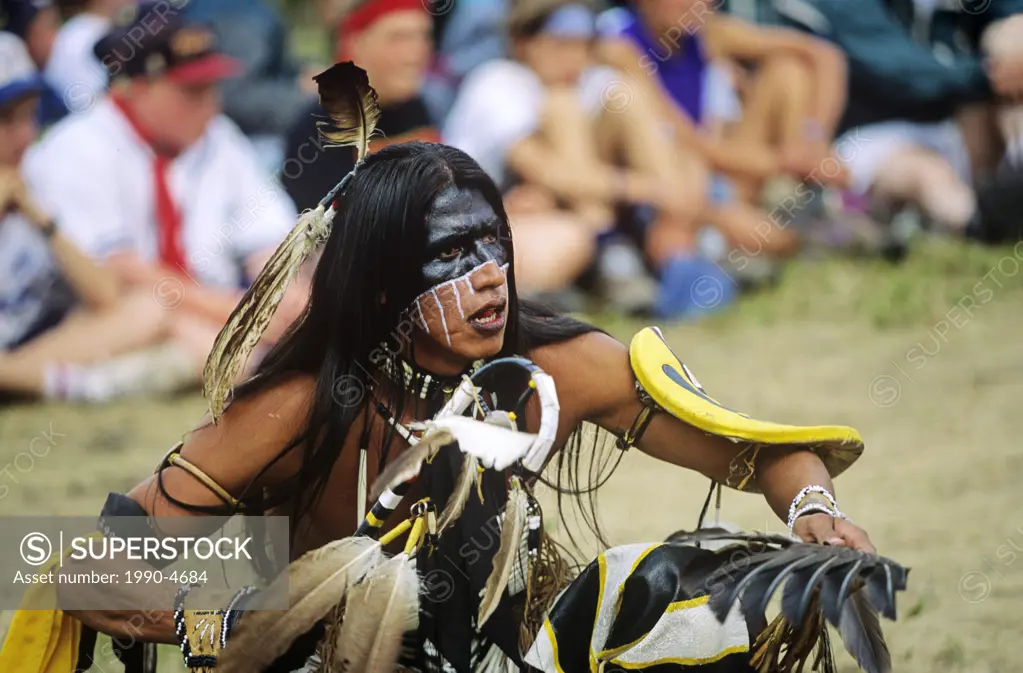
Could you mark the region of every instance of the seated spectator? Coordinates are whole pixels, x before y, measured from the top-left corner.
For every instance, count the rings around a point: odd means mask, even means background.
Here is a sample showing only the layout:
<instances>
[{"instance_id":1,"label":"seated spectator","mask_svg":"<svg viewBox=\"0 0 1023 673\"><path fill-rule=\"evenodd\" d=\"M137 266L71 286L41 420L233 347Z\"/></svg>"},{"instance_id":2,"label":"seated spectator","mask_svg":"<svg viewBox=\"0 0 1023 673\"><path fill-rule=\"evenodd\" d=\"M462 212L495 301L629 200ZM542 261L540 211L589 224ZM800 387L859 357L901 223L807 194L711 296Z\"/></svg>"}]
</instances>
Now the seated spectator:
<instances>
[{"instance_id":1,"label":"seated spectator","mask_svg":"<svg viewBox=\"0 0 1023 673\"><path fill-rule=\"evenodd\" d=\"M25 43L30 57L39 71L45 70L51 55L60 22L59 13L50 0L0 0L0 30L11 32ZM47 126L59 120L67 114L68 109L60 91L55 91L48 83L44 82L37 107L39 116L39 121L43 126Z\"/></svg>"},{"instance_id":2,"label":"seated spectator","mask_svg":"<svg viewBox=\"0 0 1023 673\"><path fill-rule=\"evenodd\" d=\"M840 127L846 131L837 144L848 148L841 157L849 166L855 191L885 204L910 204L943 229L963 233L977 217L977 197L972 183L990 176L1004 153L993 121L992 106L999 98L1011 100L1023 92L1023 51L995 54L985 63L978 41L989 26L1023 10L1023 4L1013 0L992 0L979 11L968 3L936 3L931 0L870 0L847 4L833 0L809 0L813 21L805 12L781 13L789 23L834 42L848 55L850 74L849 104Z\"/></svg>"},{"instance_id":3,"label":"seated spectator","mask_svg":"<svg viewBox=\"0 0 1023 673\"><path fill-rule=\"evenodd\" d=\"M28 154L27 177L44 207L55 216L66 236L93 258L105 264L126 286L143 289L172 313L171 327L173 341L189 356L196 381L211 344L248 285L296 221L295 208L273 178L261 170L254 150L235 125L220 113L217 82L237 72L236 62L217 51L213 31L165 12L162 30L145 31L138 22L152 22L153 6L144 6L130 23L117 27L96 46L96 53L109 68L112 89L90 109L61 122ZM266 336L276 339L304 307L308 285L294 284ZM128 47L129 35L145 35Z\"/></svg>"},{"instance_id":4,"label":"seated spectator","mask_svg":"<svg viewBox=\"0 0 1023 673\"><path fill-rule=\"evenodd\" d=\"M420 94L432 53L430 40L431 18L420 0L368 0L339 17L337 61L351 60L367 71L371 83L377 93L382 115L377 127L380 135L372 141L374 151L389 144L413 140L438 141L439 137ZM342 148L325 149L317 129L317 122L327 118L318 101L313 101L297 116L287 134L285 157L281 173L282 184L300 211L313 208L355 164L354 149Z\"/></svg>"},{"instance_id":5,"label":"seated spectator","mask_svg":"<svg viewBox=\"0 0 1023 673\"><path fill-rule=\"evenodd\" d=\"M96 96L101 95L107 85L107 70L93 52L95 44L113 27L113 19L117 12L134 2L134 0L65 0L60 3L65 20L56 36L44 73L45 79L56 91L60 92L71 107L85 109Z\"/></svg>"},{"instance_id":6,"label":"seated spectator","mask_svg":"<svg viewBox=\"0 0 1023 673\"><path fill-rule=\"evenodd\" d=\"M371 83L377 92L382 114L377 127L381 135L373 140L372 149L377 150L389 144L414 140L438 142L441 136L433 123L422 96L432 55L431 33L433 19L420 0L362 0L332 15L338 23L338 61L351 60L367 71ZM299 117L289 134L285 161L282 167L282 182L301 211L312 207L354 166L354 151L343 148L325 149L316 128L317 120L326 117L318 101ZM582 269L561 263L563 246L551 245L543 250L546 254L522 258L516 275L520 289L527 294L559 291L576 278ZM559 232L567 229L571 237L579 228L566 225L567 216L551 212L545 204L525 203L526 211L515 211L508 203L516 234L516 250L523 250L532 232L559 240ZM592 244L586 239L581 242L592 252Z\"/></svg>"},{"instance_id":7,"label":"seated spectator","mask_svg":"<svg viewBox=\"0 0 1023 673\"><path fill-rule=\"evenodd\" d=\"M760 27L717 12L713 0L632 0L633 11L618 9L609 14L618 20L607 22L600 52L603 60L629 74L641 86L655 77L659 102L686 152L696 151L712 170L731 176L745 201L752 203L759 198L764 181L783 172L801 180L811 175L821 183L845 187L846 176L835 161L835 170L823 171L822 165L830 156L830 144L845 103L845 65L843 56L831 46L792 29Z\"/></svg>"},{"instance_id":8,"label":"seated spectator","mask_svg":"<svg viewBox=\"0 0 1023 673\"><path fill-rule=\"evenodd\" d=\"M7 32L0 37L0 138L0 394L63 399L97 399L111 392L95 374L91 366L156 341L161 335L164 317L148 292L130 292L112 271L95 263L76 247L48 214L43 211L20 174L21 160L38 133L37 110L42 83L21 40ZM146 378L144 390L153 390L160 378Z\"/></svg>"},{"instance_id":9,"label":"seated spectator","mask_svg":"<svg viewBox=\"0 0 1023 673\"><path fill-rule=\"evenodd\" d=\"M240 75L223 81L224 112L251 140L264 159L264 164L270 171L282 161L286 133L293 121L315 96L310 79L311 73L301 72L299 66L293 61L288 42L288 30L278 9L263 0L202 0L189 2L183 9L189 20L209 25L217 33L221 50L241 63Z\"/></svg>"},{"instance_id":10,"label":"seated spectator","mask_svg":"<svg viewBox=\"0 0 1023 673\"><path fill-rule=\"evenodd\" d=\"M507 57L508 53L506 22L507 0L474 0L470 2L458 2L453 4L448 11L436 13L434 18L435 28L434 32L437 54L429 75L428 83L423 92L432 117L440 123L446 118L454 102L457 92L465 78L472 70L490 60ZM443 7L445 0L433 0L436 7Z\"/></svg>"},{"instance_id":11,"label":"seated spectator","mask_svg":"<svg viewBox=\"0 0 1023 673\"><path fill-rule=\"evenodd\" d=\"M586 3L526 0L514 6L509 22L515 60L492 60L469 75L445 125L444 141L468 152L506 190L539 192L566 206L596 236L614 227L616 206L651 204L659 213L642 237L646 255L661 277L657 311L664 316L696 315L704 310L694 298L693 283L708 276L726 289L734 286L720 269L697 252L697 234L703 225L714 225L734 246L753 242L758 228L772 231L760 248L767 254L791 252L795 242L790 233L774 228L760 212L739 202L707 198L711 187L695 156L682 154L666 140L661 112L645 89L625 85L619 72L595 64L593 49L596 36L595 13ZM537 246L554 247L538 238Z\"/></svg>"}]
</instances>

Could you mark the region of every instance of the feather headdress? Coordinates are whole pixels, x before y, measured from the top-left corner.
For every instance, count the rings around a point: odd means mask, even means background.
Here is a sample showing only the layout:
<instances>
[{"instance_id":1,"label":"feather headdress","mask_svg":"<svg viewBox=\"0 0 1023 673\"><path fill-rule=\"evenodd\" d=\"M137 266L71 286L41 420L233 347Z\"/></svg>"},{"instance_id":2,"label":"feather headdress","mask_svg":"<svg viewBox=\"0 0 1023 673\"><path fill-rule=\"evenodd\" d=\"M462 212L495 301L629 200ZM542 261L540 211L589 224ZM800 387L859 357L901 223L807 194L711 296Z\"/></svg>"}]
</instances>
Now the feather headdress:
<instances>
[{"instance_id":1,"label":"feather headdress","mask_svg":"<svg viewBox=\"0 0 1023 673\"><path fill-rule=\"evenodd\" d=\"M314 78L318 86L321 105L330 117L330 122L318 122L320 133L330 145L353 146L357 149L357 166L323 198L315 209L303 213L296 225L277 249L239 303L218 335L205 365L203 373L203 388L214 422L222 415L227 397L239 373L272 319L289 283L306 259L328 238L335 213L333 202L368 153L370 140L381 117L376 93L370 85L366 72L348 61L334 65Z\"/></svg>"}]
</instances>

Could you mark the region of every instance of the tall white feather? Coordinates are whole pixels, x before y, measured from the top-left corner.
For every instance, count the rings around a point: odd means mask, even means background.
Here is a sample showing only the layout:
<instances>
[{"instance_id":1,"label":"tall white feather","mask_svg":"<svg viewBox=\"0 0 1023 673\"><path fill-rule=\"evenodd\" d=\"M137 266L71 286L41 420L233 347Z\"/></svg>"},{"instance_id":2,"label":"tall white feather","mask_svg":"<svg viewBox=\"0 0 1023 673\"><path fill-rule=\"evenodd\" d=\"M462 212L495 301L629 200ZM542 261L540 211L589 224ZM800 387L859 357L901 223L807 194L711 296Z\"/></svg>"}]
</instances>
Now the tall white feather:
<instances>
[{"instance_id":1,"label":"tall white feather","mask_svg":"<svg viewBox=\"0 0 1023 673\"><path fill-rule=\"evenodd\" d=\"M253 610L242 615L227 646L223 651L217 669L226 673L248 673L265 669L276 659L285 653L295 640L310 629L344 598L349 589L373 568L381 563L383 556L379 543L372 539L351 537L336 541L309 552L289 565L287 571L278 576L266 591L267 596L288 592L290 607L286 612Z\"/></svg>"},{"instance_id":2,"label":"tall white feather","mask_svg":"<svg viewBox=\"0 0 1023 673\"><path fill-rule=\"evenodd\" d=\"M333 673L393 673L400 654L404 633L418 629L418 598L419 584L413 561L405 554L400 554L376 568L351 590L348 596L344 617L335 646Z\"/></svg>"},{"instance_id":3,"label":"tall white feather","mask_svg":"<svg viewBox=\"0 0 1023 673\"><path fill-rule=\"evenodd\" d=\"M496 609L508 585L511 572L516 560L522 542L528 510L528 499L524 491L513 477L513 485L508 497L499 548L493 559L493 569L485 585L478 612L477 629L481 628Z\"/></svg>"}]
</instances>

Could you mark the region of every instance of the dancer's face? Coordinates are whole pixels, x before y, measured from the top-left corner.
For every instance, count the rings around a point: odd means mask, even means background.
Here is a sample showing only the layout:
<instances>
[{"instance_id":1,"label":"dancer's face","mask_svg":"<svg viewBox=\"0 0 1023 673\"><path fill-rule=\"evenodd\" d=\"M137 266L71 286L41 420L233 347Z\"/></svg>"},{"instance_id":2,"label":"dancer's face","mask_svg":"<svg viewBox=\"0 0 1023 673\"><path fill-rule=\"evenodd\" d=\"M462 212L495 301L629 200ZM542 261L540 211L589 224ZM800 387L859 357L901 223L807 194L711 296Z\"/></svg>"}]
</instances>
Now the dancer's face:
<instances>
[{"instance_id":1,"label":"dancer's face","mask_svg":"<svg viewBox=\"0 0 1023 673\"><path fill-rule=\"evenodd\" d=\"M427 243L422 271L428 289L417 298L410 310L418 325L419 332L415 354L420 365L441 373L440 369L461 370L468 362L497 354L503 345L508 300L507 255L500 239L502 222L479 191L449 187L436 198L428 220Z\"/></svg>"}]
</instances>

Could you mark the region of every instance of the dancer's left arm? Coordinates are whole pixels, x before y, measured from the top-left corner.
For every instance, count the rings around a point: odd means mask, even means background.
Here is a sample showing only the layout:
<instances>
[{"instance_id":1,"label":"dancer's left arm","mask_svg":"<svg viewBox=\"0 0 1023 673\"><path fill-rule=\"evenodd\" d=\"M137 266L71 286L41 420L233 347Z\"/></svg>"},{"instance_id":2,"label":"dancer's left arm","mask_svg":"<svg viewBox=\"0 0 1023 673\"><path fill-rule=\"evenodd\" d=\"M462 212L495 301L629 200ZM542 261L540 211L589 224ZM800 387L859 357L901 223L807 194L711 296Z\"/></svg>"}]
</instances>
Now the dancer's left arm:
<instances>
[{"instance_id":1,"label":"dancer's left arm","mask_svg":"<svg viewBox=\"0 0 1023 673\"><path fill-rule=\"evenodd\" d=\"M592 333L561 344L540 349L533 356L537 363L555 378L560 404L559 445L580 422L589 421L619 436L625 433L642 408L636 389L626 347L611 337L598 333ZM720 482L728 478L731 466L745 446L701 431L665 413L656 413L637 446L643 452L660 460L697 471ZM787 520L789 505L803 487L819 484L834 494L834 488L825 465L815 453L807 449L778 447L758 454L754 479L770 506L783 521ZM797 519L793 530L803 541L848 546L872 552L874 548L865 532L847 521L833 518L825 514L808 514Z\"/></svg>"}]
</instances>

